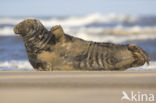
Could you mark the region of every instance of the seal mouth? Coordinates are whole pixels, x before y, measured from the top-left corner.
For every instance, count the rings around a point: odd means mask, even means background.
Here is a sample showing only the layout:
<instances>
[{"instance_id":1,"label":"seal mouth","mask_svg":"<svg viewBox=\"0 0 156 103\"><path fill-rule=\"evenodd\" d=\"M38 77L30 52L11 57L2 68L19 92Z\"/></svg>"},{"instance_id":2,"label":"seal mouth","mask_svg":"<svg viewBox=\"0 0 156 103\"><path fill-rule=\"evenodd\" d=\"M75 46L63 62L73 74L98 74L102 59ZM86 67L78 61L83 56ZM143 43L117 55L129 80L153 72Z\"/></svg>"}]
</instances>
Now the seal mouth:
<instances>
[{"instance_id":1,"label":"seal mouth","mask_svg":"<svg viewBox=\"0 0 156 103\"><path fill-rule=\"evenodd\" d=\"M25 28L26 29L25 25L25 21L23 21L19 23L13 28L14 33L16 34L25 35L26 32Z\"/></svg>"}]
</instances>

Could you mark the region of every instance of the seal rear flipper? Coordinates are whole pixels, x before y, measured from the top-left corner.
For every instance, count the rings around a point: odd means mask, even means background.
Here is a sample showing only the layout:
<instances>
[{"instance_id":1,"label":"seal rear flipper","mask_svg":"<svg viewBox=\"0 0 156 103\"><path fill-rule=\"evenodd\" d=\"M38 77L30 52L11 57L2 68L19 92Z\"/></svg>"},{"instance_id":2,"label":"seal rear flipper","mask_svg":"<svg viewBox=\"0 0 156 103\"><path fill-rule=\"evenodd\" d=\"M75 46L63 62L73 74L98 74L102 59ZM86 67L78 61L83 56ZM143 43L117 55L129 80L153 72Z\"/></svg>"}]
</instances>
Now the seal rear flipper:
<instances>
[{"instance_id":1,"label":"seal rear flipper","mask_svg":"<svg viewBox=\"0 0 156 103\"><path fill-rule=\"evenodd\" d=\"M139 47L135 45L131 44L127 44L129 45L116 45L116 47L112 48L111 51L112 53L109 52L105 57L105 63L108 63L104 66L108 66L106 67L109 68L112 70L124 70L131 67L136 67L144 65L145 63L149 64L150 60L150 58L145 51L144 51Z\"/></svg>"},{"instance_id":2,"label":"seal rear flipper","mask_svg":"<svg viewBox=\"0 0 156 103\"><path fill-rule=\"evenodd\" d=\"M150 58L146 52L137 46L132 44L129 44L128 47L128 49L132 52L135 59L135 60L132 65L134 67L140 66L145 64L145 61L149 66Z\"/></svg>"},{"instance_id":3,"label":"seal rear flipper","mask_svg":"<svg viewBox=\"0 0 156 103\"><path fill-rule=\"evenodd\" d=\"M56 41L65 41L66 40L65 35L65 34L62 27L60 26L62 25L57 25L51 28L51 32L54 36L55 34Z\"/></svg>"}]
</instances>

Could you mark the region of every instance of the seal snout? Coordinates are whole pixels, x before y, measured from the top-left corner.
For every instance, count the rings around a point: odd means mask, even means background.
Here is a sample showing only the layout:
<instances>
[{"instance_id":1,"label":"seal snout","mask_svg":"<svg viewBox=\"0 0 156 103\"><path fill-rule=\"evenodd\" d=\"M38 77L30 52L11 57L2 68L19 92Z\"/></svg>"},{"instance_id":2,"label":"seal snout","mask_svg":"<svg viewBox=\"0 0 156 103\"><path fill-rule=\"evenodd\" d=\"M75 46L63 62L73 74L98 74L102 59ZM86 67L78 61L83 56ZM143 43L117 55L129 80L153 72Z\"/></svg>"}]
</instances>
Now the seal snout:
<instances>
[{"instance_id":1,"label":"seal snout","mask_svg":"<svg viewBox=\"0 0 156 103\"><path fill-rule=\"evenodd\" d=\"M13 32L14 30L15 34L19 34L19 29L18 31L19 25L16 25L13 29Z\"/></svg>"},{"instance_id":2,"label":"seal snout","mask_svg":"<svg viewBox=\"0 0 156 103\"><path fill-rule=\"evenodd\" d=\"M32 35L36 32L41 30L45 27L36 19L31 18L27 19L17 24L14 28L14 32L17 34L19 34L23 36L28 35Z\"/></svg>"},{"instance_id":3,"label":"seal snout","mask_svg":"<svg viewBox=\"0 0 156 103\"><path fill-rule=\"evenodd\" d=\"M18 23L13 29L13 31L16 33L14 34L19 34L23 35L25 32L25 21Z\"/></svg>"}]
</instances>

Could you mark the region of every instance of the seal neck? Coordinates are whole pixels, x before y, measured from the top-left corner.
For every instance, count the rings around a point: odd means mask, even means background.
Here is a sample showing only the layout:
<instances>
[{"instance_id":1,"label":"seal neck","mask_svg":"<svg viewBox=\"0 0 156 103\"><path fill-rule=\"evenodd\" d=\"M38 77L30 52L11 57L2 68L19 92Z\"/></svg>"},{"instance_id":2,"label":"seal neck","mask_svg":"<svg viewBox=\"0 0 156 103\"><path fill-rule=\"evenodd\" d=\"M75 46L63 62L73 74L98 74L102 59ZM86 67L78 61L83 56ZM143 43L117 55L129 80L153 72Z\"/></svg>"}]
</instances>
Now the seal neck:
<instances>
[{"instance_id":1,"label":"seal neck","mask_svg":"<svg viewBox=\"0 0 156 103\"><path fill-rule=\"evenodd\" d=\"M38 53L49 48L50 47L49 44L55 44L55 39L54 35L50 34L52 33L49 33L47 29L43 28L43 29L37 31L33 34L31 35L27 35L23 37L25 43L25 47L26 47L28 53Z\"/></svg>"}]
</instances>

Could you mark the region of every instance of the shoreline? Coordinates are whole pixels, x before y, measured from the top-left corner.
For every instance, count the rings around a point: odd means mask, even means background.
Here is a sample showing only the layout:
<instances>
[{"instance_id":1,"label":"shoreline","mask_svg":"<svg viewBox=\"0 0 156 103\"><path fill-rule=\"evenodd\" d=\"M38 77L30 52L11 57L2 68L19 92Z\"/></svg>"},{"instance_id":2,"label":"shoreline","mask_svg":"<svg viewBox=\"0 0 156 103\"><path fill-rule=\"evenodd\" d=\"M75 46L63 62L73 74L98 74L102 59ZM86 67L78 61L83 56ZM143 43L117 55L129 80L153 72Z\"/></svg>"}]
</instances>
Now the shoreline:
<instances>
[{"instance_id":1,"label":"shoreline","mask_svg":"<svg viewBox=\"0 0 156 103\"><path fill-rule=\"evenodd\" d=\"M133 91L136 93L153 93L156 97L156 71L54 71L50 72L46 71L0 71L0 98L3 103L21 103L19 102L25 103L29 102L30 103L43 103L43 101L47 103L57 103L55 102L64 103L78 103L82 102L91 103L96 103L94 102L103 103L105 102L110 103L121 103L122 91L129 93ZM126 103L130 101L125 100ZM153 103L155 102L151 102L149 103Z\"/></svg>"}]
</instances>

